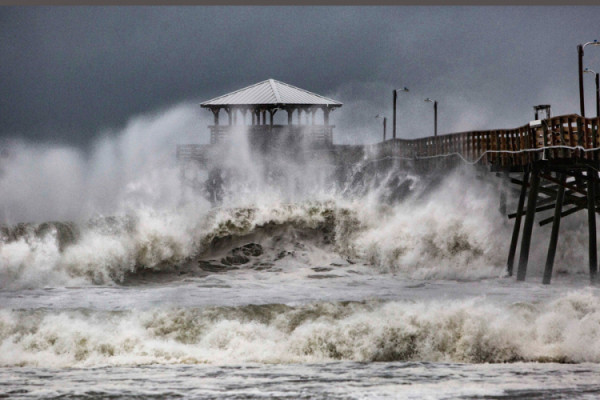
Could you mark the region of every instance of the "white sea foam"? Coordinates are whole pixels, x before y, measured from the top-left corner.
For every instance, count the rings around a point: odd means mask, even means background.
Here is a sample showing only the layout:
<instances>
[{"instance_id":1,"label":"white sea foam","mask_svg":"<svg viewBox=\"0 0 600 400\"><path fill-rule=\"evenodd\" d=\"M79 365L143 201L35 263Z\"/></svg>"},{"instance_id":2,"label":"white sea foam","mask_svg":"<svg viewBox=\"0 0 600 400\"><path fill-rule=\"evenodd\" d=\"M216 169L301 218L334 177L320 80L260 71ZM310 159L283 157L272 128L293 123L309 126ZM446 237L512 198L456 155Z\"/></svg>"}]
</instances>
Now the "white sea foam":
<instances>
[{"instance_id":1,"label":"white sea foam","mask_svg":"<svg viewBox=\"0 0 600 400\"><path fill-rule=\"evenodd\" d=\"M198 129L197 112L191 105L182 105L161 113L133 118L121 132L105 136L95 143L88 156L74 149L17 144L2 165L0 211L5 222L67 219L74 221L76 233L65 243L62 227L52 226L48 229L30 229L0 238L0 288L16 288L122 282L126 274L143 269L161 269L178 264L208 250L214 237L243 236L256 241L262 240L258 230L270 225L289 227L290 240L311 240L310 235L297 235L297 229L312 229L314 237L323 236L323 230L333 231L332 244L325 249L342 257L363 260L382 272L399 272L418 279L475 279L503 275L511 225L497 210L499 198L498 180L489 173L480 179L473 168L460 168L446 174L439 184L433 185L429 179L411 175L399 167L379 171L372 177L358 167L345 185L335 186L328 157L309 162L259 157L251 153L242 127L235 132L234 145L224 147L217 162L229 172L222 203L215 209L202 195L186 189L180 181L174 155L176 142L197 142L192 133ZM585 248L587 236L580 231L580 216L573 216L563 224L557 259L557 271L585 272ZM549 227L534 230L531 272L539 273Z\"/></svg>"},{"instance_id":2,"label":"white sea foam","mask_svg":"<svg viewBox=\"0 0 600 400\"><path fill-rule=\"evenodd\" d=\"M162 309L142 312L58 311L0 311L0 366L30 365L50 367L176 363L238 364L250 362L269 363L297 363L326 362L335 360L378 361L492 362L537 361L542 362L600 362L600 301L590 290L579 290L544 304L521 303L499 305L482 298L446 301L370 303L323 303L294 307L274 305L193 309Z\"/></svg>"}]
</instances>

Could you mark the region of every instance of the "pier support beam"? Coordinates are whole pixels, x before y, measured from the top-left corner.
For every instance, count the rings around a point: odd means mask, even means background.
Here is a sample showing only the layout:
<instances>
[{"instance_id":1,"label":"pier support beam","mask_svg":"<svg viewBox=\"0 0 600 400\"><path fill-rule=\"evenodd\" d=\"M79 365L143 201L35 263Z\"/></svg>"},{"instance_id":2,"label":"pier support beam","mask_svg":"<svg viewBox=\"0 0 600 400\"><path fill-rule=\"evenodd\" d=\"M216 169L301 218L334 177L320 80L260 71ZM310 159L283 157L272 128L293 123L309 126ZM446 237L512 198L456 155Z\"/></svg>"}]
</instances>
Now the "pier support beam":
<instances>
[{"instance_id":1,"label":"pier support beam","mask_svg":"<svg viewBox=\"0 0 600 400\"><path fill-rule=\"evenodd\" d=\"M595 200L596 172L590 167L588 167L587 172L588 183L587 194L588 216L589 240L589 263L590 279L592 283L596 283L597 279L597 250L596 229L595 206Z\"/></svg>"},{"instance_id":2,"label":"pier support beam","mask_svg":"<svg viewBox=\"0 0 600 400\"><path fill-rule=\"evenodd\" d=\"M560 182L556 199L554 216L549 246L543 278L543 284L550 284L555 256L558 237L564 197L566 178L566 174L561 174L559 178Z\"/></svg>"},{"instance_id":3,"label":"pier support beam","mask_svg":"<svg viewBox=\"0 0 600 400\"><path fill-rule=\"evenodd\" d=\"M508 276L513 276L513 268L515 255L518 241L521 223L521 217L523 213L524 204L527 191L527 187L529 182L529 177L530 173L527 169L523 175L523 180L518 204L517 213L515 219L512 237L510 246L508 259L507 264L507 272Z\"/></svg>"},{"instance_id":4,"label":"pier support beam","mask_svg":"<svg viewBox=\"0 0 600 400\"><path fill-rule=\"evenodd\" d=\"M526 276L527 267L533 226L536 206L540 182L540 166L534 162L531 175L531 185L527 201L527 205L526 216L523 231L523 235L521 243L521 249L517 274L517 281L524 281Z\"/></svg>"}]
</instances>

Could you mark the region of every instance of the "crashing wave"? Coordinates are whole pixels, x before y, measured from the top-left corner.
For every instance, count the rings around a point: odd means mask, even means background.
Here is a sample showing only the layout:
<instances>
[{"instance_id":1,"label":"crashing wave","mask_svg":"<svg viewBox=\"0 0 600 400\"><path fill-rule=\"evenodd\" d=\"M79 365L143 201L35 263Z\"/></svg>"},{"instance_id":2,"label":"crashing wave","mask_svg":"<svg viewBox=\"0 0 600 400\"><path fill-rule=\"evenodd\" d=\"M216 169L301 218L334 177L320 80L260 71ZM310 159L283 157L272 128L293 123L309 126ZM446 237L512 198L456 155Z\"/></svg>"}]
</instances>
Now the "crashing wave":
<instances>
[{"instance_id":1,"label":"crashing wave","mask_svg":"<svg viewBox=\"0 0 600 400\"><path fill-rule=\"evenodd\" d=\"M569 294L544 304L518 303L512 304L495 304L482 298L468 300L413 302L358 302L318 303L300 306L291 306L279 304L232 307L210 307L202 309L163 309L147 311L108 312L85 310L68 310L58 311L38 310L20 311L0 310L0 366L18 366L73 367L107 365L134 365L158 363L189 363L236 364L249 362L266 363L316 363L343 360L366 362L379 361L413 361L484 363L498 363L522 361L547 362L600 362L600 333L597 328L600 322L600 302L590 289Z\"/></svg>"}]
</instances>

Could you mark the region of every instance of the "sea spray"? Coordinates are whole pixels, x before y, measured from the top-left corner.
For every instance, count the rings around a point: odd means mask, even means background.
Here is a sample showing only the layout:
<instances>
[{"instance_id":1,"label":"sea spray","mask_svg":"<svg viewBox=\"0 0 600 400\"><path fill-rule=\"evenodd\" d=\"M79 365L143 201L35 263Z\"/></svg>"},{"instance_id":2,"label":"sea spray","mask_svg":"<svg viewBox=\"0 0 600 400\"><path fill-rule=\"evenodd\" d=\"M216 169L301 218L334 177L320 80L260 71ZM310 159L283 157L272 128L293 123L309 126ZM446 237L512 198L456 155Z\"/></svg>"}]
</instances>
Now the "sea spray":
<instances>
[{"instance_id":1,"label":"sea spray","mask_svg":"<svg viewBox=\"0 0 600 400\"><path fill-rule=\"evenodd\" d=\"M250 149L243 126L235 130L231 145L215 149L224 178L222 202L215 205L181 181L174 154L176 140L171 136L174 130L182 132L182 139L194 141L191 127L196 123L195 110L189 105L182 105L161 113L133 118L122 131L105 136L94 144L88 157L72 149L18 144L7 159L3 159L0 187L6 194L0 201L5 221L55 220L57 216L71 216L64 225L31 223L21 232L16 225L6 224L0 239L0 287L13 289L68 285L121 283L141 271L167 271L215 252L232 250L223 247L255 243L268 245L262 263L284 265L278 254L294 253L264 233L277 226L277 238L298 247L310 242L312 250L330 253L331 257L369 264L380 273L400 273L414 279L473 279L501 276L504 270L511 224L498 210L500 194L498 178L486 172L482 177L475 168L464 166L438 174L418 174L403 164L392 161L380 164L362 160L342 182L335 182L336 170L331 158L324 154L309 157L310 149L301 147L296 154L264 157ZM555 271L583 273L586 236L578 228L579 215L564 222ZM540 273L548 227L534 229L530 274ZM22 182L34 176L40 192L48 192L51 203L40 202L46 195L29 193ZM40 165L26 161L31 157L41 160ZM514 205L514 196L509 196L509 204Z\"/></svg>"},{"instance_id":2,"label":"sea spray","mask_svg":"<svg viewBox=\"0 0 600 400\"><path fill-rule=\"evenodd\" d=\"M180 104L168 109L134 117L120 130L99 132L98 139L93 142L87 150L53 144L30 143L17 138L3 143L3 151L8 155L0 160L0 191L4 194L0 200L0 224L11 225L23 222L39 223L53 220L81 222L99 215L114 215L128 212L141 204L158 209L171 209L176 207L181 199L181 188L175 154L176 144L181 143L191 143L207 139L197 133L203 124L194 104Z\"/></svg>"}]
</instances>

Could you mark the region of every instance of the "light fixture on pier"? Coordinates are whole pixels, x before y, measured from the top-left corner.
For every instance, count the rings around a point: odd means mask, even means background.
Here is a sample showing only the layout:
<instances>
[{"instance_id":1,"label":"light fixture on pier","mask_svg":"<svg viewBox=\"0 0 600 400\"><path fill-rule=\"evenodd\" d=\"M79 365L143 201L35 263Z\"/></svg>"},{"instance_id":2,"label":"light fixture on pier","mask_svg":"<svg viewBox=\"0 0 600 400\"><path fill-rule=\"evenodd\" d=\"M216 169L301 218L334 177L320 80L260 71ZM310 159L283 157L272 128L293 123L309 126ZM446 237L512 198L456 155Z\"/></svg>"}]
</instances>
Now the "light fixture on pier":
<instances>
[{"instance_id":1,"label":"light fixture on pier","mask_svg":"<svg viewBox=\"0 0 600 400\"><path fill-rule=\"evenodd\" d=\"M383 119L383 141L387 140L386 139L386 130L387 118L384 116L380 114L377 114L375 117L375 119Z\"/></svg>"},{"instance_id":2,"label":"light fixture on pier","mask_svg":"<svg viewBox=\"0 0 600 400\"><path fill-rule=\"evenodd\" d=\"M585 104L584 100L583 77L583 70L582 61L584 53L584 48L589 45L596 46L600 46L600 42L597 40L587 42L584 44L580 44L577 46L578 52L578 64L579 82L580 108L581 116L585 118Z\"/></svg>"},{"instance_id":3,"label":"light fixture on pier","mask_svg":"<svg viewBox=\"0 0 600 400\"><path fill-rule=\"evenodd\" d=\"M396 111L397 93L398 91L405 92L409 92L409 90L406 86L401 89L394 89L393 92L393 136L394 140L396 137Z\"/></svg>"},{"instance_id":4,"label":"light fixture on pier","mask_svg":"<svg viewBox=\"0 0 600 400\"><path fill-rule=\"evenodd\" d=\"M600 84L600 78L599 73L588 68L585 68L584 73L590 73L595 75L596 96L596 111L597 117L600 117Z\"/></svg>"},{"instance_id":5,"label":"light fixture on pier","mask_svg":"<svg viewBox=\"0 0 600 400\"><path fill-rule=\"evenodd\" d=\"M437 100L433 100L429 98L427 98L423 101L428 102L430 102L434 104L434 136L437 136L437 104L438 104Z\"/></svg>"}]
</instances>

